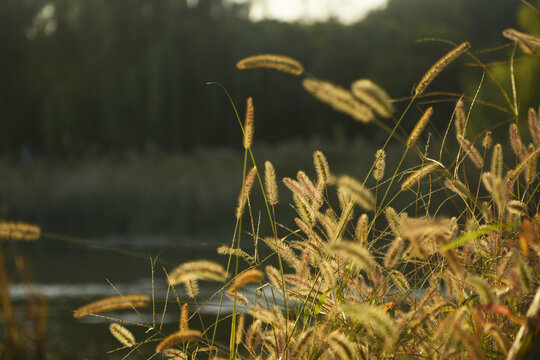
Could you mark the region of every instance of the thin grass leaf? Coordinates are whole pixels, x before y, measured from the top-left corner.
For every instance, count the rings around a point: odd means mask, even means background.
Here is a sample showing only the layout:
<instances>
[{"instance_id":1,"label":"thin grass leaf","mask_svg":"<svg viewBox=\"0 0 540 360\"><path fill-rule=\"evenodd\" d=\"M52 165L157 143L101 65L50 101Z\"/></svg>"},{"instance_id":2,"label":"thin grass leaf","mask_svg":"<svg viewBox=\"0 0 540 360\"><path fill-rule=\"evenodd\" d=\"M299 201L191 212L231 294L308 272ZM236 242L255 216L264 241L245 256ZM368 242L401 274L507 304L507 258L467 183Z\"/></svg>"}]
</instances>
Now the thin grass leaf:
<instances>
[{"instance_id":1,"label":"thin grass leaf","mask_svg":"<svg viewBox=\"0 0 540 360\"><path fill-rule=\"evenodd\" d=\"M465 244L471 241L475 240L481 236L491 231L507 228L507 226L503 224L494 224L483 226L479 229L475 231L467 233L459 237L455 240L443 246L441 250L444 251L448 251L455 248Z\"/></svg>"}]
</instances>

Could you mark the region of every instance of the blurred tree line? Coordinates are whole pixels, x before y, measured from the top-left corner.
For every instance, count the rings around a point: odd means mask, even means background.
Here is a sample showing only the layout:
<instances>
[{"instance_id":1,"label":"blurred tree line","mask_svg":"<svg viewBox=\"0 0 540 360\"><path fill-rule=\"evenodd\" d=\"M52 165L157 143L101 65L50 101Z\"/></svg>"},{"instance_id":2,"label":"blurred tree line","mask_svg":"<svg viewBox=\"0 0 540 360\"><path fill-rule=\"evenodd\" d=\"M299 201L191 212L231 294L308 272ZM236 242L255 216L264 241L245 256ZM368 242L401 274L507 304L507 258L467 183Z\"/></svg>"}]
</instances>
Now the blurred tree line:
<instances>
[{"instance_id":1,"label":"blurred tree line","mask_svg":"<svg viewBox=\"0 0 540 360\"><path fill-rule=\"evenodd\" d=\"M309 73L347 87L356 78L369 78L381 85L395 98L406 97L428 67L451 48L441 42L414 42L427 36L459 42L470 41L474 51L510 43L500 35L503 29L517 26L517 12L520 2L516 0L389 0L387 7L373 12L355 24L345 25L333 20L322 23L306 24L271 21L250 22L248 5L216 0L0 0L0 149L5 154L17 154L23 149L32 153L60 154L154 147L169 151L188 151L200 146L240 145L240 134L231 105L218 87L206 85L209 80L219 82L228 89L242 114L246 96L254 96L256 115L256 138L269 142L295 137L329 133L338 125L348 133L361 132L369 136L375 127L359 125L319 103L304 92L298 79L285 74L262 70L239 71L234 66L239 59L259 53L279 53L291 56L301 61ZM481 68L454 66L442 74L433 85L433 90L458 91L477 87L481 74Z\"/></svg>"}]
</instances>

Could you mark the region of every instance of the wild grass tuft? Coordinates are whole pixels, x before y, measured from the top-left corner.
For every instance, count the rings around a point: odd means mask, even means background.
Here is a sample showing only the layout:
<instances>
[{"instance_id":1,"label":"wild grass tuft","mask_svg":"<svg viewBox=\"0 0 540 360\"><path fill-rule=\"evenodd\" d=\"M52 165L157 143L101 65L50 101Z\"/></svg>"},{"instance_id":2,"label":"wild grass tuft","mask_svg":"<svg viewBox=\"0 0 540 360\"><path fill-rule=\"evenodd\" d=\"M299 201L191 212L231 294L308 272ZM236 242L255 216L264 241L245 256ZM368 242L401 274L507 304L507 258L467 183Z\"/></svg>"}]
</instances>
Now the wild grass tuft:
<instances>
[{"instance_id":1,"label":"wild grass tuft","mask_svg":"<svg viewBox=\"0 0 540 360\"><path fill-rule=\"evenodd\" d=\"M301 170L278 181L274 166L267 160L261 175L253 151L253 105L250 99L243 129L245 157L242 185L238 201L235 230L230 244L221 246L217 252L228 257L227 266L203 260L185 263L167 273L168 282L176 296L181 319L179 330L168 335L162 328L141 322L147 329L146 342L160 341L155 350L181 359L207 349L209 358L248 359L455 359L514 358L525 351L532 333L527 324L539 317L540 221L538 191L540 185L536 165L540 152L540 121L534 108L524 112L509 102L500 107L506 115L515 114L510 126L503 122L477 134L474 112L465 113L465 100L474 99L470 107L489 104L473 94L446 93L431 102L409 135L400 126L406 121L411 128L418 118L408 113L413 105L425 105L419 102L434 79L465 52L486 70L486 81L496 82L465 41L443 56L421 78L398 121L391 117L397 104L382 89L369 80L354 81L350 91L338 85L309 76L299 80L313 97L369 126L378 126L389 135L376 154L371 170L361 176L331 173L325 154L314 148L312 169ZM195 294L199 281L218 281L220 289L212 297L222 299L227 295L233 303L232 313L222 314L220 306L215 322L208 327L201 319L200 330L187 327L187 305L181 305L176 285L183 284L197 315L202 311ZM305 68L296 60L279 55L258 55L239 61L238 68L267 67L302 77ZM457 104L448 122L454 121L456 138L446 136L453 126L435 129L438 122L432 121L434 131L423 151L419 150L420 137L434 113L444 116L437 103L449 101ZM119 305L126 309L150 300L126 296L83 306L76 315L92 315ZM538 38L509 29L503 35L521 45L527 52L534 52ZM278 184L290 189L289 214L278 211ZM403 156L398 163L386 155L391 140L399 140L403 145ZM526 118L532 143L525 146L517 126L521 117ZM219 344L214 337L218 327L230 332L229 344ZM266 200L262 209L257 209L251 199L255 192ZM516 155L513 163L505 163L503 153L510 154L510 147ZM268 224L269 233L263 235L262 222ZM502 87L497 86L504 98L511 99ZM291 219L280 223L278 215ZM474 144L483 144L480 152ZM492 150L492 139L498 140Z\"/></svg>"}]
</instances>

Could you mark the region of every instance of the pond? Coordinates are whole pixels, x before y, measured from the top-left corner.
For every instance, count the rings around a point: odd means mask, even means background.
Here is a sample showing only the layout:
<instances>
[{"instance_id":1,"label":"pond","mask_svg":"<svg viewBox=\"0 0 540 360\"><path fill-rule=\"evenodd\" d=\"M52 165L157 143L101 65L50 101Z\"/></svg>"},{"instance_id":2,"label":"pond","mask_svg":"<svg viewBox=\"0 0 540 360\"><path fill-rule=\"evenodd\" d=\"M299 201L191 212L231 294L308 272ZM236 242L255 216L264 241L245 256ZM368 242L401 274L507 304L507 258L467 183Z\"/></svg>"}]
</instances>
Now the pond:
<instances>
[{"instance_id":1,"label":"pond","mask_svg":"<svg viewBox=\"0 0 540 360\"><path fill-rule=\"evenodd\" d=\"M48 301L47 318L47 348L53 359L104 359L120 359L127 354L127 349L113 351L121 346L109 332L108 327L111 321L108 317L130 322L161 326L166 334L174 332L178 327L180 308L175 296L166 283L164 269L170 270L183 262L199 259L215 260L226 266L227 256L216 255L217 242L155 238L150 239L94 241L91 245L102 245L111 248L103 249L46 239L34 244L23 244L17 251L27 256L33 277L33 282L30 287L34 293L45 295ZM87 317L80 319L73 319L73 311L80 306L100 298L122 294L143 294L152 295L152 286L155 294L155 314L150 306L141 309L139 314L132 310L125 310L103 314L105 317ZM189 327L204 330L216 322L216 315L220 305L221 294L218 283L200 282L200 294L194 302L188 297L182 286L175 287L180 303L190 303L190 314L200 308L200 314L191 318ZM228 317L233 311L232 301L225 296L221 303L220 317L226 319L218 329L216 339L218 347L228 343L230 321ZM15 305L15 311L19 318L25 316L29 284L16 283L10 285L10 293ZM134 334L138 342L146 339L153 333L146 326L126 325ZM263 293L252 287L243 291L251 300ZM150 356L158 340L141 347L141 352ZM155 266L154 282L152 278L150 256L158 261ZM245 311L246 307L239 307L237 311ZM164 309L168 292L166 313ZM138 355L133 358L147 358ZM212 328L208 336L212 335Z\"/></svg>"}]
</instances>

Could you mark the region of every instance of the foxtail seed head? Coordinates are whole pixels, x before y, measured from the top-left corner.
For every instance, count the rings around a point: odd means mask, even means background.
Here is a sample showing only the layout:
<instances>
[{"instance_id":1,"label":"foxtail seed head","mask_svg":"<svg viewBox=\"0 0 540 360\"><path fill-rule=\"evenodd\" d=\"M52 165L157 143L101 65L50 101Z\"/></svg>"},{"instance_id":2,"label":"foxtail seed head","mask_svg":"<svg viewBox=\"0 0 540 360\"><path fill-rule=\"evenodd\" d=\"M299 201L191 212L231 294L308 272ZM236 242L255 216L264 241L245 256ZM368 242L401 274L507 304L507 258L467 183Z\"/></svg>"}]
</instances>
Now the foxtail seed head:
<instances>
[{"instance_id":1,"label":"foxtail seed head","mask_svg":"<svg viewBox=\"0 0 540 360\"><path fill-rule=\"evenodd\" d=\"M304 88L315 97L319 100L331 106L336 110L344 113L363 123L368 123L374 119L374 115L371 109L366 105L358 101L351 92L341 87L327 81L311 78L305 78L302 83Z\"/></svg>"},{"instance_id":2,"label":"foxtail seed head","mask_svg":"<svg viewBox=\"0 0 540 360\"><path fill-rule=\"evenodd\" d=\"M540 38L530 34L521 32L511 28L504 30L502 34L505 37L518 43L523 52L529 54L534 54L536 47L540 46Z\"/></svg>"},{"instance_id":3,"label":"foxtail seed head","mask_svg":"<svg viewBox=\"0 0 540 360\"><path fill-rule=\"evenodd\" d=\"M179 325L179 329L180 331L188 329L189 309L189 305L186 303L182 306L181 311Z\"/></svg>"},{"instance_id":4,"label":"foxtail seed head","mask_svg":"<svg viewBox=\"0 0 540 360\"><path fill-rule=\"evenodd\" d=\"M95 301L78 308L73 314L74 318L81 318L89 315L94 314L122 309L141 307L149 306L150 300L149 296L140 294L125 294L127 295L122 295L104 298Z\"/></svg>"},{"instance_id":5,"label":"foxtail seed head","mask_svg":"<svg viewBox=\"0 0 540 360\"><path fill-rule=\"evenodd\" d=\"M278 204L278 189L277 185L275 169L270 161L265 161L265 188L268 202L271 206Z\"/></svg>"},{"instance_id":6,"label":"foxtail seed head","mask_svg":"<svg viewBox=\"0 0 540 360\"><path fill-rule=\"evenodd\" d=\"M245 149L251 148L253 142L254 128L254 109L252 97L249 97L247 100L245 120L243 130L244 130L243 145Z\"/></svg>"},{"instance_id":7,"label":"foxtail seed head","mask_svg":"<svg viewBox=\"0 0 540 360\"><path fill-rule=\"evenodd\" d=\"M534 108L530 108L528 112L528 120L529 130L534 142L537 146L540 146L540 114L535 112ZM539 112L540 112L540 108L539 107Z\"/></svg>"},{"instance_id":8,"label":"foxtail seed head","mask_svg":"<svg viewBox=\"0 0 540 360\"><path fill-rule=\"evenodd\" d=\"M236 211L236 218L239 219L242 215L244 210L252 188L254 183L256 174L258 169L254 166L250 170L246 176L238 199L238 203Z\"/></svg>"},{"instance_id":9,"label":"foxtail seed head","mask_svg":"<svg viewBox=\"0 0 540 360\"><path fill-rule=\"evenodd\" d=\"M452 191L457 194L465 201L469 198L470 194L469 190L466 185L457 179L447 179L443 182L445 186Z\"/></svg>"},{"instance_id":10,"label":"foxtail seed head","mask_svg":"<svg viewBox=\"0 0 540 360\"><path fill-rule=\"evenodd\" d=\"M172 334L161 341L156 347L156 353L160 353L173 346L181 343L190 342L197 342L201 340L202 334L199 330L187 329L188 330L183 330Z\"/></svg>"},{"instance_id":11,"label":"foxtail seed head","mask_svg":"<svg viewBox=\"0 0 540 360\"><path fill-rule=\"evenodd\" d=\"M518 156L521 161L526 157L527 153L527 151L524 146L521 139L520 135L519 130L516 124L511 124L509 128L510 136L510 142L513 150L516 155Z\"/></svg>"},{"instance_id":12,"label":"foxtail seed head","mask_svg":"<svg viewBox=\"0 0 540 360\"><path fill-rule=\"evenodd\" d=\"M39 226L27 223L22 222L6 221L0 221L0 239L15 240L23 240L30 241L39 239L41 235L41 230Z\"/></svg>"},{"instance_id":13,"label":"foxtail seed head","mask_svg":"<svg viewBox=\"0 0 540 360\"><path fill-rule=\"evenodd\" d=\"M385 210L384 213L390 228L397 237L401 237L401 219L399 215L397 213L392 207L388 206Z\"/></svg>"},{"instance_id":14,"label":"foxtail seed head","mask_svg":"<svg viewBox=\"0 0 540 360\"><path fill-rule=\"evenodd\" d=\"M122 326L116 323L111 323L109 326L109 330L110 332L120 343L126 347L130 348L136 345L136 341L133 335L129 330Z\"/></svg>"},{"instance_id":15,"label":"foxtail seed head","mask_svg":"<svg viewBox=\"0 0 540 360\"><path fill-rule=\"evenodd\" d=\"M346 175L342 175L337 181L338 186L353 200L359 205L366 210L373 210L375 206L375 199L371 192L359 182L353 178Z\"/></svg>"},{"instance_id":16,"label":"foxtail seed head","mask_svg":"<svg viewBox=\"0 0 540 360\"><path fill-rule=\"evenodd\" d=\"M425 128L431 117L433 113L433 107L429 107L424 113L421 117L420 119L415 126L409 137L407 141L407 148L412 148Z\"/></svg>"},{"instance_id":17,"label":"foxtail seed head","mask_svg":"<svg viewBox=\"0 0 540 360\"><path fill-rule=\"evenodd\" d=\"M420 96L436 77L451 63L470 48L470 43L464 42L458 46L453 49L440 59L427 71L418 84L415 89L415 96Z\"/></svg>"},{"instance_id":18,"label":"foxtail seed head","mask_svg":"<svg viewBox=\"0 0 540 360\"><path fill-rule=\"evenodd\" d=\"M237 325L236 324L235 344L240 344L242 340L244 332L245 322L245 314L242 313L238 318Z\"/></svg>"},{"instance_id":19,"label":"foxtail seed head","mask_svg":"<svg viewBox=\"0 0 540 360\"><path fill-rule=\"evenodd\" d=\"M378 149L375 155L375 160L374 167L373 176L376 181L380 181L383 178L385 169L385 164L386 152L382 149Z\"/></svg>"},{"instance_id":20,"label":"foxtail seed head","mask_svg":"<svg viewBox=\"0 0 540 360\"><path fill-rule=\"evenodd\" d=\"M477 168L482 168L483 164L483 159L477 149L466 139L462 136L458 136L457 140L458 139L460 146L466 153Z\"/></svg>"},{"instance_id":21,"label":"foxtail seed head","mask_svg":"<svg viewBox=\"0 0 540 360\"><path fill-rule=\"evenodd\" d=\"M533 183L537 177L538 176L537 169L537 161L536 159L532 159L526 167L524 173L526 184L529 185ZM528 147L528 152L531 153L534 151L535 147L531 142ZM540 145L536 145L539 147L540 147Z\"/></svg>"},{"instance_id":22,"label":"foxtail seed head","mask_svg":"<svg viewBox=\"0 0 540 360\"><path fill-rule=\"evenodd\" d=\"M482 145L486 150L490 148L492 144L492 133L491 131L487 131L484 136L484 138L482 142Z\"/></svg>"},{"instance_id":23,"label":"foxtail seed head","mask_svg":"<svg viewBox=\"0 0 540 360\"><path fill-rule=\"evenodd\" d=\"M431 163L431 164L424 166L418 170L414 172L407 178L402 182L402 186L401 187L403 191L407 190L411 188L423 178L437 169L440 166L436 163Z\"/></svg>"},{"instance_id":24,"label":"foxtail seed head","mask_svg":"<svg viewBox=\"0 0 540 360\"><path fill-rule=\"evenodd\" d=\"M383 265L388 268L393 268L398 262L401 258L404 250L403 239L400 237L396 237L394 241L391 244L385 255Z\"/></svg>"},{"instance_id":25,"label":"foxtail seed head","mask_svg":"<svg viewBox=\"0 0 540 360\"><path fill-rule=\"evenodd\" d=\"M168 281L170 285L175 285L180 283L184 283L188 281L194 281L201 280L222 282L228 279L228 275L223 266L215 262L204 260L196 260L194 261L186 262L180 265L168 274Z\"/></svg>"},{"instance_id":26,"label":"foxtail seed head","mask_svg":"<svg viewBox=\"0 0 540 360\"><path fill-rule=\"evenodd\" d=\"M454 121L456 133L456 136L465 136L466 130L466 117L464 109L464 103L462 99L459 99L456 104L454 112Z\"/></svg>"},{"instance_id":27,"label":"foxtail seed head","mask_svg":"<svg viewBox=\"0 0 540 360\"><path fill-rule=\"evenodd\" d=\"M230 287L228 291L232 293L235 292L249 283L260 282L264 278L264 274L260 270L254 269L250 269L245 271L240 274L235 278L233 283Z\"/></svg>"},{"instance_id":28,"label":"foxtail seed head","mask_svg":"<svg viewBox=\"0 0 540 360\"><path fill-rule=\"evenodd\" d=\"M318 182L324 184L326 184L331 175L330 170L328 163L328 162L325 156L321 151L318 150L314 152L313 157L314 164L318 177Z\"/></svg>"},{"instance_id":29,"label":"foxtail seed head","mask_svg":"<svg viewBox=\"0 0 540 360\"><path fill-rule=\"evenodd\" d=\"M242 70L246 69L255 68L269 68L288 73L296 76L300 75L304 72L304 68L302 64L298 61L290 57L282 55L270 54L262 54L245 58L241 60L236 64L237 68Z\"/></svg>"},{"instance_id":30,"label":"foxtail seed head","mask_svg":"<svg viewBox=\"0 0 540 360\"><path fill-rule=\"evenodd\" d=\"M496 144L493 150L491 165L491 174L494 176L498 177L502 177L503 173L503 156L502 147L500 143Z\"/></svg>"},{"instance_id":31,"label":"foxtail seed head","mask_svg":"<svg viewBox=\"0 0 540 360\"><path fill-rule=\"evenodd\" d=\"M390 118L395 110L393 105L387 93L380 87L368 79L361 79L354 82L351 86L351 90L354 96L369 106L379 115L386 118Z\"/></svg>"},{"instance_id":32,"label":"foxtail seed head","mask_svg":"<svg viewBox=\"0 0 540 360\"><path fill-rule=\"evenodd\" d=\"M358 243L362 245L366 244L367 241L369 228L368 229L369 221L368 216L367 214L363 214L359 217L355 231L355 236Z\"/></svg>"}]
</instances>

